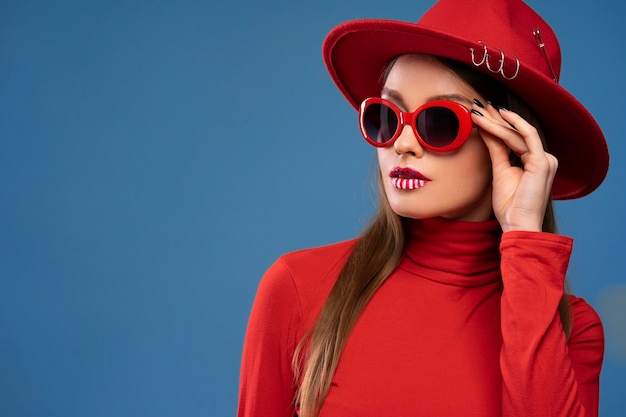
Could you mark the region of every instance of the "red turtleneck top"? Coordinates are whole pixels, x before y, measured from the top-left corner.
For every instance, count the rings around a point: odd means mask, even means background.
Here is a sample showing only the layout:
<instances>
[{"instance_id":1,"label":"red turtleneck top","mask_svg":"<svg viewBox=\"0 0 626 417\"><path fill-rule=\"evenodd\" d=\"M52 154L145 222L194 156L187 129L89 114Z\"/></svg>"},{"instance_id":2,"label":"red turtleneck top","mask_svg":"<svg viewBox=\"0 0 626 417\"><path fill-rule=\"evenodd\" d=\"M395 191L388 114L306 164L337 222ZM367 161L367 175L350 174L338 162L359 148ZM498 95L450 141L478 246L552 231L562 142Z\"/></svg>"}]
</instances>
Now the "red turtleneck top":
<instances>
[{"instance_id":1,"label":"red turtleneck top","mask_svg":"<svg viewBox=\"0 0 626 417\"><path fill-rule=\"evenodd\" d=\"M558 310L572 243L568 237L546 233L516 232L501 233L497 222L472 223L431 219L414 222L402 261L376 293L356 323L341 357L319 417L478 416L598 416L599 376L604 348L602 326L596 313L583 299L572 296L573 330L568 341L563 331ZM239 417L294 417L294 379L291 364L294 348L316 318L354 244L349 241L324 247L300 251L282 256L266 273L260 284L250 317L243 353L239 400Z\"/></svg>"}]
</instances>

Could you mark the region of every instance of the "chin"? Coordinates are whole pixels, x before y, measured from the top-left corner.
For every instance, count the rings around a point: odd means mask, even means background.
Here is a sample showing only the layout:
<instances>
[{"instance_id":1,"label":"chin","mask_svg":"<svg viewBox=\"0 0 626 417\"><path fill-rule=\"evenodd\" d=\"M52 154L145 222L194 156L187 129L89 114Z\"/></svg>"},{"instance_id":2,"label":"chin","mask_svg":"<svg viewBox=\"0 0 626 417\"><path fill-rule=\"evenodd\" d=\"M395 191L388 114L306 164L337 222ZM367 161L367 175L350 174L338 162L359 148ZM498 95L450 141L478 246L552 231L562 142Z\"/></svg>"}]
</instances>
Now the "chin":
<instances>
[{"instance_id":1,"label":"chin","mask_svg":"<svg viewBox=\"0 0 626 417\"><path fill-rule=\"evenodd\" d=\"M490 220L494 218L492 207L482 207L476 203L451 207L443 207L440 205L436 207L429 207L416 201L410 205L405 202L401 203L397 202L390 202L390 206L395 213L402 217L421 220L430 218L441 217L451 220L477 222Z\"/></svg>"},{"instance_id":2,"label":"chin","mask_svg":"<svg viewBox=\"0 0 626 417\"><path fill-rule=\"evenodd\" d=\"M407 207L404 204L400 205L394 204L390 204L393 211L398 215L402 217L414 219L423 219L437 217L440 215L436 212L432 212L429 210L417 210L413 207Z\"/></svg>"}]
</instances>

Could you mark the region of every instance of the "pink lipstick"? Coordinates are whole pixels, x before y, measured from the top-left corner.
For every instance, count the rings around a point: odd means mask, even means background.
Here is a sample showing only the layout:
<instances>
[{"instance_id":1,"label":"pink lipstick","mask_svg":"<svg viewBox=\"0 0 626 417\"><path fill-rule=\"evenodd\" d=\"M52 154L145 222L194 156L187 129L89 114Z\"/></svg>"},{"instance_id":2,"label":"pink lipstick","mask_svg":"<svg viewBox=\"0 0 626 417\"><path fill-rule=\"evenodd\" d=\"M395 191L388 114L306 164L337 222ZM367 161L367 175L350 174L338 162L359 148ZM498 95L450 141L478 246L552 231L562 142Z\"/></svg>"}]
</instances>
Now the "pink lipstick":
<instances>
[{"instance_id":1,"label":"pink lipstick","mask_svg":"<svg viewBox=\"0 0 626 417\"><path fill-rule=\"evenodd\" d=\"M403 190L411 190L420 188L424 186L430 180L418 171L408 168L395 167L391 171L389 176L391 177L392 184L395 188Z\"/></svg>"}]
</instances>

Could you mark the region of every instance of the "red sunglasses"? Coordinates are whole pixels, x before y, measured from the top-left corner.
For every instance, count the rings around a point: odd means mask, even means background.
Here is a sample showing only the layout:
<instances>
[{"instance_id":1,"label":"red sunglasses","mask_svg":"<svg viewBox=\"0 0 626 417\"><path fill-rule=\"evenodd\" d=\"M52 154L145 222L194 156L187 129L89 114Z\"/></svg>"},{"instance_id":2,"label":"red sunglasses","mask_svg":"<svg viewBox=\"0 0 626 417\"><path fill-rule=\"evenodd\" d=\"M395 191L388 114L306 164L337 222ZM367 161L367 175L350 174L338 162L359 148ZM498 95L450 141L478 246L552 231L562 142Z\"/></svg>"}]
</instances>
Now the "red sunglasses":
<instances>
[{"instance_id":1,"label":"red sunglasses","mask_svg":"<svg viewBox=\"0 0 626 417\"><path fill-rule=\"evenodd\" d=\"M393 103L385 99L377 97L364 99L359 110L359 120L361 132L365 139L374 146L379 147L391 146L400 135L404 126L410 124L419 143L427 149L438 152L447 152L457 149L465 143L470 136L473 126L470 110L459 103L445 100L440 100L429 102L421 106L413 112L405 112L401 110Z\"/></svg>"}]
</instances>

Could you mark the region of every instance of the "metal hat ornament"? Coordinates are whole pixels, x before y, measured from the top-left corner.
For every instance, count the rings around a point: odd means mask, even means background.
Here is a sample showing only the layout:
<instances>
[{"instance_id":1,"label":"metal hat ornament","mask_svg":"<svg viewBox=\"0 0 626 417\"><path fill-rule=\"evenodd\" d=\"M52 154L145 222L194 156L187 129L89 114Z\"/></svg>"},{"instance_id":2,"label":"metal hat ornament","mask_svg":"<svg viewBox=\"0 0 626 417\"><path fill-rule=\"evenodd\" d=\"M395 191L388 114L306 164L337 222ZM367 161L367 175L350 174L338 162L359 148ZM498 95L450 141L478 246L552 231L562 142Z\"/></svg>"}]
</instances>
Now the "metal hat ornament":
<instances>
[{"instance_id":1,"label":"metal hat ornament","mask_svg":"<svg viewBox=\"0 0 626 417\"><path fill-rule=\"evenodd\" d=\"M546 136L548 150L558 158L559 164L552 191L553 198L562 200L583 197L597 188L604 179L608 170L609 156L605 138L598 124L581 103L558 84L561 67L561 55L559 43L552 29L536 12L520 0L440 0L416 23L376 19L363 19L346 22L334 28L323 41L323 58L333 81L355 109L365 98L379 95L381 90L381 74L392 58L409 53L429 54L451 59L475 68L497 80L527 103L540 120Z\"/></svg>"}]
</instances>

